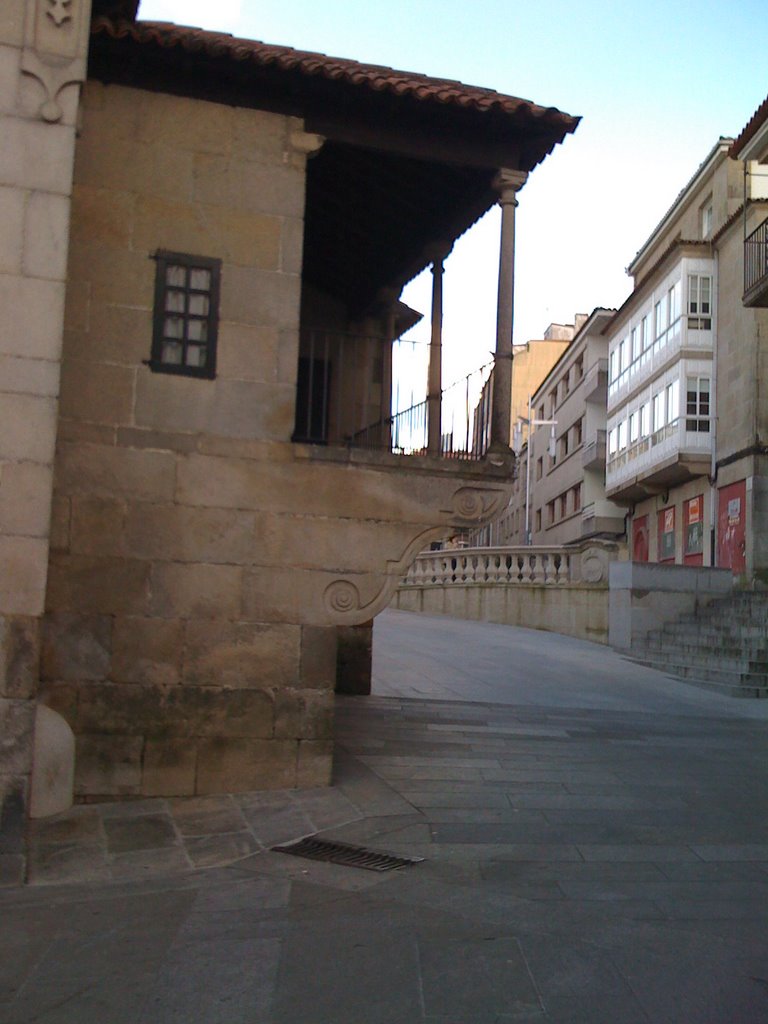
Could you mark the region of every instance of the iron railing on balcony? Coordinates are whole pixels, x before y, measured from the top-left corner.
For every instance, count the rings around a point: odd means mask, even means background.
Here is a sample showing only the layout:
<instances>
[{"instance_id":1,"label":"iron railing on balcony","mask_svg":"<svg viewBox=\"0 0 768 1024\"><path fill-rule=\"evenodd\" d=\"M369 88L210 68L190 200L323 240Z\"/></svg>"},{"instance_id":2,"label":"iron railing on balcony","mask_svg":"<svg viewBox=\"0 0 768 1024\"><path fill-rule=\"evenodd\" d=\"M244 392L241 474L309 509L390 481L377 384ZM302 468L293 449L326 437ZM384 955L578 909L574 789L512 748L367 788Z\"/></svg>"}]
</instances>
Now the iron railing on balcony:
<instances>
[{"instance_id":1,"label":"iron railing on balcony","mask_svg":"<svg viewBox=\"0 0 768 1024\"><path fill-rule=\"evenodd\" d=\"M747 297L751 291L763 283L768 289L768 217L744 240L744 296Z\"/></svg>"},{"instance_id":2,"label":"iron railing on balcony","mask_svg":"<svg viewBox=\"0 0 768 1024\"><path fill-rule=\"evenodd\" d=\"M486 364L442 391L440 404L441 440L439 453L428 450L429 416L438 406L427 398L427 373L429 345L408 338L387 343L386 339L312 330L301 336L294 441L382 450L404 455L432 454L455 459L480 459L485 455L490 439L493 363Z\"/></svg>"}]
</instances>

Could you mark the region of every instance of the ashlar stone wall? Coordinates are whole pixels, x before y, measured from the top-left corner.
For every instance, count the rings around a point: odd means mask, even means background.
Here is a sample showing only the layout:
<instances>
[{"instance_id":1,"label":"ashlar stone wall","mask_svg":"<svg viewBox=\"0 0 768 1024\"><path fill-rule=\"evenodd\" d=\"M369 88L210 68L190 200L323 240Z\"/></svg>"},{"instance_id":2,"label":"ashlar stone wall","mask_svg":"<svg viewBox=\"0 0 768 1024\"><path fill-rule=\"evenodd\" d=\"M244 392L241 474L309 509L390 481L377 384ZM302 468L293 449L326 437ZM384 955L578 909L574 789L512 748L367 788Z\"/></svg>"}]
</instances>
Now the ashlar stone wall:
<instances>
[{"instance_id":1,"label":"ashlar stone wall","mask_svg":"<svg viewBox=\"0 0 768 1024\"><path fill-rule=\"evenodd\" d=\"M290 145L301 124L281 116L88 82L76 154L47 623L42 663L43 699L65 716L77 734L76 793L81 797L200 793L242 788L320 784L329 780L332 687L335 671L335 630L303 624L299 615L265 615L259 582L248 580L256 554L280 527L255 511L263 494L280 491L281 461L292 429L297 350L305 157ZM150 257L159 247L223 260L217 378L212 381L152 373L149 368L155 264ZM218 455L243 486L224 480Z\"/></svg>"},{"instance_id":2,"label":"ashlar stone wall","mask_svg":"<svg viewBox=\"0 0 768 1024\"><path fill-rule=\"evenodd\" d=\"M45 595L62 334L69 212L79 81L84 72L89 10L87 0L72 0L60 21L48 17L43 0L2 0L0 7L0 828L6 801L20 808L26 802L32 761L32 736L38 680L39 626Z\"/></svg>"},{"instance_id":3,"label":"ashlar stone wall","mask_svg":"<svg viewBox=\"0 0 768 1024\"><path fill-rule=\"evenodd\" d=\"M749 209L746 230L739 221L721 239L718 248L717 365L716 395L717 423L717 459L726 463L718 468L717 486L722 487L746 479L747 505L746 563L748 574L764 583L768 578L768 459L754 451L756 445L768 444L768 308L746 308L741 301L743 289L743 236L753 231L768 214L768 203L759 203Z\"/></svg>"},{"instance_id":4,"label":"ashlar stone wall","mask_svg":"<svg viewBox=\"0 0 768 1024\"><path fill-rule=\"evenodd\" d=\"M385 605L411 558L434 538L489 518L507 501L512 459L485 466L291 443L297 378L305 161L313 140L289 117L88 82L77 148L46 627L42 663L42 699L66 717L77 737L75 788L80 799L183 794L325 784L330 781L337 628L367 622ZM217 378L204 380L152 372L145 362L150 356L155 250L159 248L222 259Z\"/></svg>"}]
</instances>

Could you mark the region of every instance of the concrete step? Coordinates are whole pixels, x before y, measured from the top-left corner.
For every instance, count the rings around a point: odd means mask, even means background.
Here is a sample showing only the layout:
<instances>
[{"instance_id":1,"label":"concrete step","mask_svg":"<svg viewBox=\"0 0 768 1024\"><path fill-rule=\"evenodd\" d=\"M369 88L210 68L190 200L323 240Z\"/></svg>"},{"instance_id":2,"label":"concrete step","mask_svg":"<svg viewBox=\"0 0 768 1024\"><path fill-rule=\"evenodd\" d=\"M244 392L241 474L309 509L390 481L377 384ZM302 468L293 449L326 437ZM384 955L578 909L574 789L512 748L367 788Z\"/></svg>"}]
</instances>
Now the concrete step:
<instances>
[{"instance_id":1,"label":"concrete step","mask_svg":"<svg viewBox=\"0 0 768 1024\"><path fill-rule=\"evenodd\" d=\"M686 621L681 619L665 624L661 631L682 633L693 632L699 635L710 635L715 638L727 637L731 635L759 639L765 639L768 635L768 627L760 624L733 622L724 615L719 621L707 621L702 619Z\"/></svg>"},{"instance_id":2,"label":"concrete step","mask_svg":"<svg viewBox=\"0 0 768 1024\"><path fill-rule=\"evenodd\" d=\"M764 629L768 628L768 616L741 612L723 607L711 612L705 609L696 614L688 613L679 616L675 621L682 625L698 625L720 629L726 629L734 627Z\"/></svg>"},{"instance_id":3,"label":"concrete step","mask_svg":"<svg viewBox=\"0 0 768 1024\"><path fill-rule=\"evenodd\" d=\"M692 669L722 671L731 673L764 676L768 681L768 658L758 659L751 659L738 653L729 656L724 653L685 649L671 646L654 647L646 645L637 645L632 652L656 660L685 665Z\"/></svg>"},{"instance_id":4,"label":"concrete step","mask_svg":"<svg viewBox=\"0 0 768 1024\"><path fill-rule=\"evenodd\" d=\"M768 697L768 592L744 592L717 599L694 614L681 615L677 620L649 633L642 641L636 643L629 654L630 659L695 685L738 697Z\"/></svg>"},{"instance_id":5,"label":"concrete step","mask_svg":"<svg viewBox=\"0 0 768 1024\"><path fill-rule=\"evenodd\" d=\"M719 662L725 658L738 659L747 663L768 663L768 646L764 643L745 642L717 643L707 639L661 634L649 634L645 639L636 643L636 648L651 651L676 652L682 655L701 656L711 661Z\"/></svg>"},{"instance_id":6,"label":"concrete step","mask_svg":"<svg viewBox=\"0 0 768 1024\"><path fill-rule=\"evenodd\" d=\"M629 656L630 660L683 680L689 683L736 697L768 698L768 674L745 673L686 665L666 658L651 658L638 654L633 651Z\"/></svg>"}]
</instances>

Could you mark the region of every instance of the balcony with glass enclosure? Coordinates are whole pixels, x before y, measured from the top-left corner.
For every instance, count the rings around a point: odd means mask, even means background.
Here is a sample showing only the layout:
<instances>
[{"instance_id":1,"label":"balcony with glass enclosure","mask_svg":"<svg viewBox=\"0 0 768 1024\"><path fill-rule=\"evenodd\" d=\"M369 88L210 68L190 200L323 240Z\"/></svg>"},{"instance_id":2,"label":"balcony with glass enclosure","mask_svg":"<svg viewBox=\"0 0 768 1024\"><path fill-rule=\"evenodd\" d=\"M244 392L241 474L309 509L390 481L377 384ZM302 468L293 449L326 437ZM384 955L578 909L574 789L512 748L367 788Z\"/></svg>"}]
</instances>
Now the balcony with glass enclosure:
<instances>
[{"instance_id":1,"label":"balcony with glass enclosure","mask_svg":"<svg viewBox=\"0 0 768 1024\"><path fill-rule=\"evenodd\" d=\"M606 496L614 500L635 501L708 473L710 469L714 418L711 414L711 379L707 363L678 364L683 377L673 376L676 370L655 382L635 400L609 419L606 476ZM680 401L681 385L685 388L683 410Z\"/></svg>"},{"instance_id":2,"label":"balcony with glass enclosure","mask_svg":"<svg viewBox=\"0 0 768 1024\"><path fill-rule=\"evenodd\" d=\"M711 353L713 348L713 323L714 265L712 260L684 258L680 261L653 290L647 293L643 302L638 304L609 342L608 381L607 405L609 414L618 408L649 381L663 371L684 352Z\"/></svg>"}]
</instances>

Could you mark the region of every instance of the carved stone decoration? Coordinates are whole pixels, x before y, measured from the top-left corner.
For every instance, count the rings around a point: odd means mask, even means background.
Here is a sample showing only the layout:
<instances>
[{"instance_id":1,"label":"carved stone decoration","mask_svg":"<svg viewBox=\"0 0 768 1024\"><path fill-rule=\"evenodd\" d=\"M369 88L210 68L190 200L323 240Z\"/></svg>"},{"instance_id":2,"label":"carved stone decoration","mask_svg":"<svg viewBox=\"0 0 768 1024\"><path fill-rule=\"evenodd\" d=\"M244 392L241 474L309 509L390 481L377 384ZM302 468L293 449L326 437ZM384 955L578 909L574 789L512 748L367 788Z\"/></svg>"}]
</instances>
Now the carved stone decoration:
<instances>
[{"instance_id":1,"label":"carved stone decoration","mask_svg":"<svg viewBox=\"0 0 768 1024\"><path fill-rule=\"evenodd\" d=\"M28 8L26 41L21 63L22 71L36 80L43 89L43 97L39 110L40 117L48 123L55 123L61 120L63 113L59 96L66 86L83 82L85 80L89 5L86 0L32 0Z\"/></svg>"},{"instance_id":2,"label":"carved stone decoration","mask_svg":"<svg viewBox=\"0 0 768 1024\"><path fill-rule=\"evenodd\" d=\"M488 520L500 511L507 497L507 491L487 488L463 487L456 491L452 498L452 509L446 510L453 519L478 523L482 520Z\"/></svg>"},{"instance_id":3,"label":"carved stone decoration","mask_svg":"<svg viewBox=\"0 0 768 1024\"><path fill-rule=\"evenodd\" d=\"M344 615L357 611L360 607L361 599L358 588L351 581L342 579L333 582L326 588L324 596L324 603L327 609L332 613Z\"/></svg>"},{"instance_id":4,"label":"carved stone decoration","mask_svg":"<svg viewBox=\"0 0 768 1024\"><path fill-rule=\"evenodd\" d=\"M310 157L316 154L322 147L325 141L325 137L315 133L309 133L302 130L294 130L290 135L290 146L297 152Z\"/></svg>"},{"instance_id":5,"label":"carved stone decoration","mask_svg":"<svg viewBox=\"0 0 768 1024\"><path fill-rule=\"evenodd\" d=\"M584 582L591 583L598 583L604 580L606 574L607 562L603 554L595 548L586 550L582 555L581 560L581 578Z\"/></svg>"},{"instance_id":6,"label":"carved stone decoration","mask_svg":"<svg viewBox=\"0 0 768 1024\"><path fill-rule=\"evenodd\" d=\"M379 614L390 602L400 582L416 556L432 540L445 535L445 528L429 528L410 542L399 559L387 561L385 573L377 576L379 581L383 579L375 596L364 605L357 584L347 579L336 580L327 586L323 595L324 608L334 624L352 625L365 622ZM372 574L365 574L367 582L372 579Z\"/></svg>"},{"instance_id":7,"label":"carved stone decoration","mask_svg":"<svg viewBox=\"0 0 768 1024\"><path fill-rule=\"evenodd\" d=\"M53 21L58 29L67 21L71 20L72 16L71 11L69 10L72 0L47 0L48 6L46 12L47 16Z\"/></svg>"}]
</instances>

